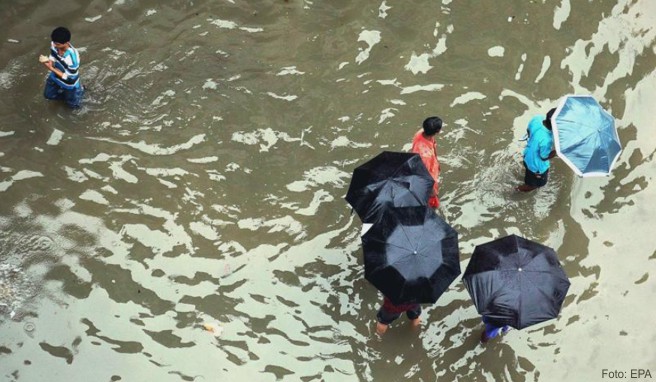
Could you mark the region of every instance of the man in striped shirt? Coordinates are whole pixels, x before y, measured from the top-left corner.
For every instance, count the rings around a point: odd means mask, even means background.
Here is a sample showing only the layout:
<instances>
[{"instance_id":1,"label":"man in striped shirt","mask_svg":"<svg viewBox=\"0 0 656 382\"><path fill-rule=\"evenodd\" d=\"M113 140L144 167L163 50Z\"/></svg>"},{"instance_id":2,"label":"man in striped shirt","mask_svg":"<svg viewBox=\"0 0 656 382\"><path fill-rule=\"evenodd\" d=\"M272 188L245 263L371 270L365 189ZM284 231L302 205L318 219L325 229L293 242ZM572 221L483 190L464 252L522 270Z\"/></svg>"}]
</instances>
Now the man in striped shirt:
<instances>
[{"instance_id":1,"label":"man in striped shirt","mask_svg":"<svg viewBox=\"0 0 656 382\"><path fill-rule=\"evenodd\" d=\"M50 57L43 56L39 59L50 72L46 80L44 94L45 98L52 100L64 100L70 108L79 108L84 91L81 83L79 73L79 65L80 63L78 51L70 44L71 33L67 28L61 27L54 29L51 35Z\"/></svg>"}]
</instances>

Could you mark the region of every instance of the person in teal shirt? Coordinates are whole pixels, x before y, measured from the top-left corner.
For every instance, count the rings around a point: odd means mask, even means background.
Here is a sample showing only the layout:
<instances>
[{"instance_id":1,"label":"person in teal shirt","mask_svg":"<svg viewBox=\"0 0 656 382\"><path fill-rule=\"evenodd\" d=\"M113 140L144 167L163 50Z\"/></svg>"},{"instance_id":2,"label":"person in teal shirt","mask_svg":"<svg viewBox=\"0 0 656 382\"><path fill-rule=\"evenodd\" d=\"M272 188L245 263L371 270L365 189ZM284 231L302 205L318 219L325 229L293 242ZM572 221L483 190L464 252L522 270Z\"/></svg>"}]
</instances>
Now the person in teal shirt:
<instances>
[{"instance_id":1,"label":"person in teal shirt","mask_svg":"<svg viewBox=\"0 0 656 382\"><path fill-rule=\"evenodd\" d=\"M524 184L517 187L517 191L528 192L543 186L547 183L550 164L550 159L554 157L556 153L553 149L553 136L551 122L551 117L556 109L550 109L546 116L540 115L534 116L530 121L527 128L528 138L527 144L524 153L523 164L525 168Z\"/></svg>"}]
</instances>

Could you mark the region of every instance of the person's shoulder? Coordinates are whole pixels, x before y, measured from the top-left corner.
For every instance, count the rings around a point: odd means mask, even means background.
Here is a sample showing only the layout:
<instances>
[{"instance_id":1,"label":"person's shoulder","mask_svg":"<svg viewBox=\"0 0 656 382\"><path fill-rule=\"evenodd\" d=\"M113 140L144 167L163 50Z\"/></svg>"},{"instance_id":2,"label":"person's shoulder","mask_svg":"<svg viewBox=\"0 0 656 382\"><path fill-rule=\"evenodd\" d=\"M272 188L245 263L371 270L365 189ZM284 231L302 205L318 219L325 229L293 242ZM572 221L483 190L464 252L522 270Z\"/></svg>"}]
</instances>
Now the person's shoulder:
<instances>
[{"instance_id":1,"label":"person's shoulder","mask_svg":"<svg viewBox=\"0 0 656 382\"><path fill-rule=\"evenodd\" d=\"M544 119L544 116L540 115L535 115L537 116L533 116L529 122L528 126L528 130L532 133L533 133L541 127Z\"/></svg>"},{"instance_id":2,"label":"person's shoulder","mask_svg":"<svg viewBox=\"0 0 656 382\"><path fill-rule=\"evenodd\" d=\"M542 125L542 123L545 118L545 116L543 115L536 115L532 117L529 123L531 125Z\"/></svg>"}]
</instances>

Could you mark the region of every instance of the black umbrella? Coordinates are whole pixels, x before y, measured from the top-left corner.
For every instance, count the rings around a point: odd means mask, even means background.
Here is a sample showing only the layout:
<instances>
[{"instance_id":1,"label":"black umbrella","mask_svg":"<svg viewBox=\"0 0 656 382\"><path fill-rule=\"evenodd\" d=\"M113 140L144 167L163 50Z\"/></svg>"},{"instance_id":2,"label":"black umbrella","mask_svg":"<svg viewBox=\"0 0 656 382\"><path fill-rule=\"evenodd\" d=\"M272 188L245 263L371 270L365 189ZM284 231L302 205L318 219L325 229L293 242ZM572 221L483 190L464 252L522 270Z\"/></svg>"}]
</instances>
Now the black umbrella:
<instances>
[{"instance_id":1,"label":"black umbrella","mask_svg":"<svg viewBox=\"0 0 656 382\"><path fill-rule=\"evenodd\" d=\"M418 154L412 153L385 151L355 169L345 198L357 213L363 222L372 223L378 218L383 209L389 206L401 207L426 205L433 188L434 181Z\"/></svg>"},{"instance_id":2,"label":"black umbrella","mask_svg":"<svg viewBox=\"0 0 656 382\"><path fill-rule=\"evenodd\" d=\"M457 232L443 220L437 216L433 210L425 206L415 207L389 208L382 212L381 219L370 228L362 237L365 272L365 278L370 282L395 304L412 303L434 303L456 278L461 273L460 268Z\"/></svg>"},{"instance_id":3,"label":"black umbrella","mask_svg":"<svg viewBox=\"0 0 656 382\"><path fill-rule=\"evenodd\" d=\"M489 322L497 326L507 325L520 329L557 317L570 284L568 279L560 264L555 251L551 248L515 235L511 235L480 245L476 247L462 279L479 313L487 317Z\"/></svg>"}]
</instances>

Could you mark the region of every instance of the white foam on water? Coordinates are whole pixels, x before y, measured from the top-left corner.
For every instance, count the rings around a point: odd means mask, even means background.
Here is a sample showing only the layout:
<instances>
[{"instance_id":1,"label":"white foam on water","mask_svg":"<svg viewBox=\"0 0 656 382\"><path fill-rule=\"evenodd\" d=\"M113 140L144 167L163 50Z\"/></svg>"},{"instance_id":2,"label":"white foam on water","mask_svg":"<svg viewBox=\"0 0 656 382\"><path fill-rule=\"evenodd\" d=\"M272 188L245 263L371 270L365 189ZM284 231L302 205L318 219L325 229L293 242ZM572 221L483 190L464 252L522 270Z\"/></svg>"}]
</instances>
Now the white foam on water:
<instances>
[{"instance_id":1,"label":"white foam on water","mask_svg":"<svg viewBox=\"0 0 656 382\"><path fill-rule=\"evenodd\" d=\"M294 95L283 96L275 94L276 93L271 92L267 92L268 95L274 98L288 101L292 101L298 98L298 96Z\"/></svg>"},{"instance_id":2,"label":"white foam on water","mask_svg":"<svg viewBox=\"0 0 656 382\"><path fill-rule=\"evenodd\" d=\"M61 131L57 129L53 129L53 131L50 137L46 143L48 145L58 145L61 141L64 135L65 134Z\"/></svg>"},{"instance_id":3,"label":"white foam on water","mask_svg":"<svg viewBox=\"0 0 656 382\"><path fill-rule=\"evenodd\" d=\"M236 22L219 19L215 19L210 22L210 24L212 24L224 29L234 29L238 27L239 26L235 23Z\"/></svg>"},{"instance_id":4,"label":"white foam on water","mask_svg":"<svg viewBox=\"0 0 656 382\"><path fill-rule=\"evenodd\" d=\"M543 60L543 61L540 73L539 73L534 82L539 83L542 79L551 65L551 60L550 56L545 56Z\"/></svg>"},{"instance_id":5,"label":"white foam on water","mask_svg":"<svg viewBox=\"0 0 656 382\"><path fill-rule=\"evenodd\" d=\"M151 69L155 71L160 71L160 72L165 70L169 67L162 63L157 63L159 64L154 65Z\"/></svg>"},{"instance_id":6,"label":"white foam on water","mask_svg":"<svg viewBox=\"0 0 656 382\"><path fill-rule=\"evenodd\" d=\"M121 235L126 234L153 249L159 254L167 252L179 245L184 245L189 252L193 251L192 239L187 233L184 227L175 223L178 215L162 209L143 204L139 204L136 209L115 209L114 212L120 212L129 213L137 215L146 215L162 219L162 230L153 230L142 224L125 224L121 230Z\"/></svg>"},{"instance_id":7,"label":"white foam on water","mask_svg":"<svg viewBox=\"0 0 656 382\"><path fill-rule=\"evenodd\" d=\"M187 158L187 161L191 163L201 164L210 163L218 161L219 158L216 156L208 156L210 157L196 158Z\"/></svg>"},{"instance_id":8,"label":"white foam on water","mask_svg":"<svg viewBox=\"0 0 656 382\"><path fill-rule=\"evenodd\" d=\"M102 15L98 15L93 17L88 17L84 19L86 21L90 23L92 23L102 18Z\"/></svg>"},{"instance_id":9,"label":"white foam on water","mask_svg":"<svg viewBox=\"0 0 656 382\"><path fill-rule=\"evenodd\" d=\"M81 183L88 180L88 178L84 173L73 168L68 166L64 166L64 170L67 174L67 178L75 182Z\"/></svg>"},{"instance_id":10,"label":"white foam on water","mask_svg":"<svg viewBox=\"0 0 656 382\"><path fill-rule=\"evenodd\" d=\"M206 170L206 172L211 180L219 182L224 181L227 179L226 177L216 170Z\"/></svg>"},{"instance_id":11,"label":"white foam on water","mask_svg":"<svg viewBox=\"0 0 656 382\"><path fill-rule=\"evenodd\" d=\"M8 89L10 88L13 81L12 80L12 75L9 73L5 72L1 72L0 75L0 88Z\"/></svg>"},{"instance_id":12,"label":"white foam on water","mask_svg":"<svg viewBox=\"0 0 656 382\"><path fill-rule=\"evenodd\" d=\"M145 153L152 155L171 155L180 151L185 150L205 141L205 134L199 134L194 136L184 143L175 145L168 147L162 147L158 144L149 144L144 141L136 142L122 142L104 138L87 138L89 139L118 144L126 145ZM90 162L84 162L80 159L80 163L92 163ZM98 154L102 156L107 154Z\"/></svg>"},{"instance_id":13,"label":"white foam on water","mask_svg":"<svg viewBox=\"0 0 656 382\"><path fill-rule=\"evenodd\" d=\"M476 100L481 100L487 98L484 94L480 93L481 92L471 91L473 92L468 92L461 95L455 98L453 102L451 103L450 107L461 104L465 104L471 101Z\"/></svg>"},{"instance_id":14,"label":"white foam on water","mask_svg":"<svg viewBox=\"0 0 656 382\"><path fill-rule=\"evenodd\" d=\"M239 29L246 32L252 33L256 33L263 32L264 30L263 28L245 27L240 27Z\"/></svg>"},{"instance_id":15,"label":"white foam on water","mask_svg":"<svg viewBox=\"0 0 656 382\"><path fill-rule=\"evenodd\" d=\"M113 194L116 195L118 194L118 191L111 186L110 185L106 185L101 188L101 189L105 191Z\"/></svg>"},{"instance_id":16,"label":"white foam on water","mask_svg":"<svg viewBox=\"0 0 656 382\"><path fill-rule=\"evenodd\" d=\"M108 178L106 178L99 174L89 169L85 168L81 170L90 178L102 180L108 180Z\"/></svg>"},{"instance_id":17,"label":"white foam on water","mask_svg":"<svg viewBox=\"0 0 656 382\"><path fill-rule=\"evenodd\" d=\"M363 41L369 46L365 49L361 49L355 60L357 64L360 64L369 58L370 53L373 47L381 41L381 32L374 30L365 30L360 33L357 41Z\"/></svg>"},{"instance_id":18,"label":"white foam on water","mask_svg":"<svg viewBox=\"0 0 656 382\"><path fill-rule=\"evenodd\" d=\"M437 57L447 51L446 41L448 37L444 33L438 40L432 51L423 53L418 55L414 52L412 54L409 62L405 65L404 69L410 71L415 75L419 73L425 74L434 67L429 64L430 59ZM436 37L439 33L438 29L440 23L436 23L435 29L433 33ZM446 31L449 31L448 27Z\"/></svg>"},{"instance_id":19,"label":"white foam on water","mask_svg":"<svg viewBox=\"0 0 656 382\"><path fill-rule=\"evenodd\" d=\"M396 79L384 80L376 80L376 82L382 85L387 86L389 85L397 87L401 87L401 83L395 78Z\"/></svg>"},{"instance_id":20,"label":"white foam on water","mask_svg":"<svg viewBox=\"0 0 656 382\"><path fill-rule=\"evenodd\" d=\"M169 90L163 92L162 95L158 96L151 104L151 106L158 106L161 104L165 97L170 97L172 98L176 94L174 90L169 89Z\"/></svg>"},{"instance_id":21,"label":"white foam on water","mask_svg":"<svg viewBox=\"0 0 656 382\"><path fill-rule=\"evenodd\" d=\"M519 66L515 76L515 80L519 81L521 79L521 75L523 71L525 62L527 57L527 53L523 53L521 57L522 62L521 63Z\"/></svg>"},{"instance_id":22,"label":"white foam on water","mask_svg":"<svg viewBox=\"0 0 656 382\"><path fill-rule=\"evenodd\" d=\"M207 224L200 222L191 222L190 227L191 231L209 240L214 241L219 239L220 237L219 233L211 226Z\"/></svg>"},{"instance_id":23,"label":"white foam on water","mask_svg":"<svg viewBox=\"0 0 656 382\"><path fill-rule=\"evenodd\" d=\"M43 173L27 170L20 170L12 176L7 180L0 182L0 192L3 192L10 188L15 182L32 178L39 177L43 177Z\"/></svg>"},{"instance_id":24,"label":"white foam on water","mask_svg":"<svg viewBox=\"0 0 656 382\"><path fill-rule=\"evenodd\" d=\"M105 205L109 205L109 203L102 194L97 191L93 190L86 190L80 195L80 199L89 201Z\"/></svg>"},{"instance_id":25,"label":"white foam on water","mask_svg":"<svg viewBox=\"0 0 656 382\"><path fill-rule=\"evenodd\" d=\"M150 16L155 14L158 12L154 9L148 9L146 12L146 16Z\"/></svg>"},{"instance_id":26,"label":"white foam on water","mask_svg":"<svg viewBox=\"0 0 656 382\"><path fill-rule=\"evenodd\" d=\"M394 108L386 108L381 111L378 122L380 124L384 122L386 120L395 116L394 111L398 111L398 109Z\"/></svg>"},{"instance_id":27,"label":"white foam on water","mask_svg":"<svg viewBox=\"0 0 656 382\"><path fill-rule=\"evenodd\" d=\"M502 46L495 46L490 48L489 48L487 52L488 56L493 57L503 57L505 53L505 48Z\"/></svg>"},{"instance_id":28,"label":"white foam on water","mask_svg":"<svg viewBox=\"0 0 656 382\"><path fill-rule=\"evenodd\" d=\"M281 71L276 74L277 76L292 75L302 75L306 73L301 71L297 70L296 66L291 66L289 67L285 67L281 69Z\"/></svg>"},{"instance_id":29,"label":"white foam on water","mask_svg":"<svg viewBox=\"0 0 656 382\"><path fill-rule=\"evenodd\" d=\"M173 189L179 187L174 183L170 182L163 179L157 178L158 182L167 187L168 188Z\"/></svg>"},{"instance_id":30,"label":"white foam on water","mask_svg":"<svg viewBox=\"0 0 656 382\"><path fill-rule=\"evenodd\" d=\"M654 14L656 14L656 2L650 1L645 1L630 7L619 4L612 10L612 15L599 24L598 30L587 40L580 39L570 48L571 52L560 64L561 69L569 68L573 77L570 81L574 86L572 93L581 94L590 94L591 90L580 85L582 77L587 77L595 61L596 56L610 53L619 59L617 65L605 75L603 85L596 86L592 94L599 100L603 100L609 86L620 79L633 75L638 57L642 57L649 48L655 53L656 28L654 28Z\"/></svg>"},{"instance_id":31,"label":"white foam on water","mask_svg":"<svg viewBox=\"0 0 656 382\"><path fill-rule=\"evenodd\" d=\"M0 138L13 135L16 132L14 131L0 131ZM1 79L0 82L1 84Z\"/></svg>"},{"instance_id":32,"label":"white foam on water","mask_svg":"<svg viewBox=\"0 0 656 382\"><path fill-rule=\"evenodd\" d=\"M54 204L62 211L66 211L71 209L72 207L76 205L76 203L71 200L66 198L61 198L63 199L58 199Z\"/></svg>"},{"instance_id":33,"label":"white foam on water","mask_svg":"<svg viewBox=\"0 0 656 382\"><path fill-rule=\"evenodd\" d=\"M346 179L350 178L351 174L344 171L334 166L321 166L305 171L303 175L303 180L292 182L285 187L290 191L295 192L305 192L310 190L314 187L326 185L330 185L336 188L343 188L346 183Z\"/></svg>"},{"instance_id":34,"label":"white foam on water","mask_svg":"<svg viewBox=\"0 0 656 382\"><path fill-rule=\"evenodd\" d=\"M379 10L378 17L384 19L388 16L387 11L392 8L388 6L387 5L386 1L383 1L379 7L378 12Z\"/></svg>"},{"instance_id":35,"label":"white foam on water","mask_svg":"<svg viewBox=\"0 0 656 382\"><path fill-rule=\"evenodd\" d=\"M219 84L211 79L207 79L204 84L203 83L202 89L207 89L216 90Z\"/></svg>"},{"instance_id":36,"label":"white foam on water","mask_svg":"<svg viewBox=\"0 0 656 382\"><path fill-rule=\"evenodd\" d=\"M248 133L242 132L236 132L232 134L231 140L237 142L249 145L255 145L260 143L260 152L267 152L272 147L280 140L287 142L301 141L301 138L293 138L284 132L275 131L270 128L258 129L257 131Z\"/></svg>"},{"instance_id":37,"label":"white foam on water","mask_svg":"<svg viewBox=\"0 0 656 382\"><path fill-rule=\"evenodd\" d=\"M330 143L331 149L334 149L340 147L363 148L370 147L373 145L370 143L357 143L350 140L345 136L340 136L336 138Z\"/></svg>"},{"instance_id":38,"label":"white foam on water","mask_svg":"<svg viewBox=\"0 0 656 382\"><path fill-rule=\"evenodd\" d=\"M317 214L319 208L322 203L331 202L334 200L333 196L328 192L324 190L319 190L314 193L313 198L308 207L296 210L296 214L307 216L313 216Z\"/></svg>"},{"instance_id":39,"label":"white foam on water","mask_svg":"<svg viewBox=\"0 0 656 382\"><path fill-rule=\"evenodd\" d=\"M129 159L125 159L120 162L115 162L111 163L109 167L112 172L114 179L124 180L129 183L133 183L133 184L138 182L138 178L128 172L121 167Z\"/></svg>"},{"instance_id":40,"label":"white foam on water","mask_svg":"<svg viewBox=\"0 0 656 382\"><path fill-rule=\"evenodd\" d=\"M553 26L556 30L560 30L560 28L564 22L568 19L571 11L571 7L570 0L561 0L561 5L554 9L554 15Z\"/></svg>"},{"instance_id":41,"label":"white foam on water","mask_svg":"<svg viewBox=\"0 0 656 382\"><path fill-rule=\"evenodd\" d=\"M190 173L185 170L180 168L139 168L144 171L149 175L157 177L162 176L167 176L172 177L188 175Z\"/></svg>"},{"instance_id":42,"label":"white foam on water","mask_svg":"<svg viewBox=\"0 0 656 382\"><path fill-rule=\"evenodd\" d=\"M403 67L407 70L410 71L414 74L423 73L427 73L433 66L430 65L428 61L431 55L427 53L424 53L418 56L413 52L409 62Z\"/></svg>"},{"instance_id":43,"label":"white foam on water","mask_svg":"<svg viewBox=\"0 0 656 382\"><path fill-rule=\"evenodd\" d=\"M16 44L20 42L21 41L14 39L10 38L6 40L10 43L16 43Z\"/></svg>"},{"instance_id":44,"label":"white foam on water","mask_svg":"<svg viewBox=\"0 0 656 382\"><path fill-rule=\"evenodd\" d=\"M437 91L441 90L444 86L443 84L429 84L427 85L415 85L406 87L402 87L401 94L409 94L421 91L429 91L427 92Z\"/></svg>"},{"instance_id":45,"label":"white foam on water","mask_svg":"<svg viewBox=\"0 0 656 382\"><path fill-rule=\"evenodd\" d=\"M283 217L275 219L250 218L242 219L237 222L237 226L241 229L246 229L254 231L261 229L268 229L266 233L284 232L290 235L296 235L297 240L305 236L306 234L302 224L291 216L288 215Z\"/></svg>"},{"instance_id":46,"label":"white foam on water","mask_svg":"<svg viewBox=\"0 0 656 382\"><path fill-rule=\"evenodd\" d=\"M136 240L143 245L153 250L154 254L162 254L172 251L175 247L185 243L179 238L169 233L158 230L151 229L143 224L124 224L119 234L128 236Z\"/></svg>"}]
</instances>

